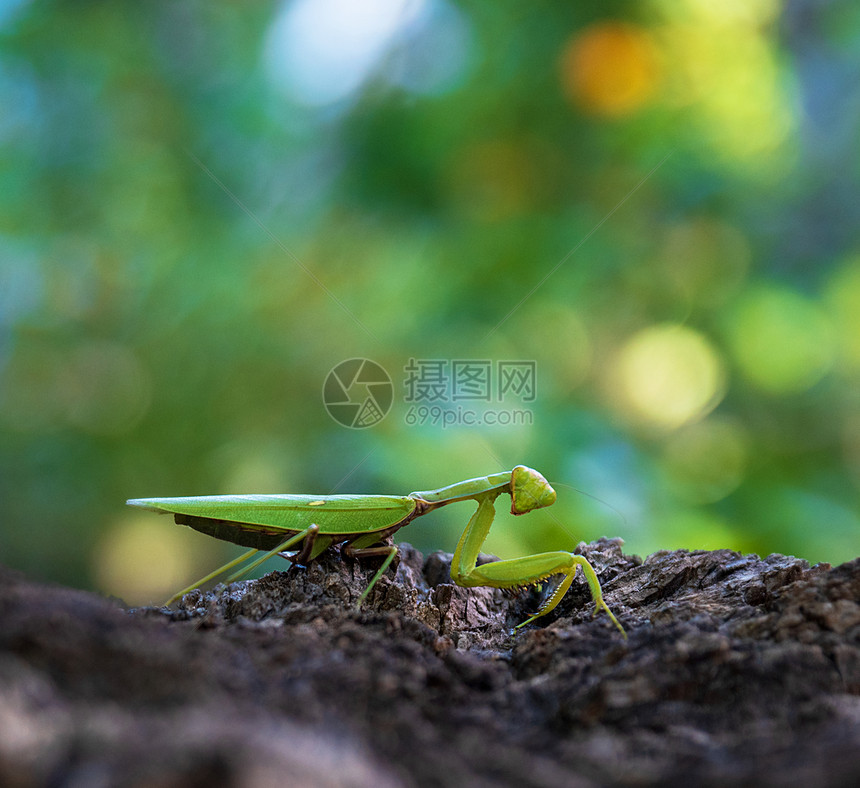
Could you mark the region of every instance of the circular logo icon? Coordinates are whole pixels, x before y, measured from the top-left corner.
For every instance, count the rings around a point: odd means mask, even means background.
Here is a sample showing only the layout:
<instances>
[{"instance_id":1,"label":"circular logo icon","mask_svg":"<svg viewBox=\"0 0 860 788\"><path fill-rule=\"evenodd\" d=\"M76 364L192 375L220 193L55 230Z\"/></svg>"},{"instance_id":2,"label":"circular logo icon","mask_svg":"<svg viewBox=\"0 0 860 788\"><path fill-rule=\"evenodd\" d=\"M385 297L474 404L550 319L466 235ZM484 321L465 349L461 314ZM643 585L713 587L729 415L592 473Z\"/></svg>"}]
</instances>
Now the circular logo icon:
<instances>
[{"instance_id":1,"label":"circular logo icon","mask_svg":"<svg viewBox=\"0 0 860 788\"><path fill-rule=\"evenodd\" d=\"M363 358L352 358L339 363L328 374L323 385L323 401L330 416L341 425L351 428L361 429L375 425L387 415L393 402L394 389L392 381L386 370L374 361Z\"/></svg>"}]
</instances>

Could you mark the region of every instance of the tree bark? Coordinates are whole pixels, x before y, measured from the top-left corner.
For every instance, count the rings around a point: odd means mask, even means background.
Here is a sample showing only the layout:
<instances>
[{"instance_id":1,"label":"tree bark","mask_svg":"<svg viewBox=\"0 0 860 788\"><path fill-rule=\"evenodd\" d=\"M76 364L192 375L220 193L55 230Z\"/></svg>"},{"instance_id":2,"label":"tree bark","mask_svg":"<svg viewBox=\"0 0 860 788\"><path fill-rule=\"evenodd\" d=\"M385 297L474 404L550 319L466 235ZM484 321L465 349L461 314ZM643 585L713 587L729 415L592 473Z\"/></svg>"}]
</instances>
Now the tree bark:
<instances>
[{"instance_id":1,"label":"tree bark","mask_svg":"<svg viewBox=\"0 0 860 788\"><path fill-rule=\"evenodd\" d=\"M548 786L661 785L860 786L860 559L832 568L777 554L763 559L726 550L658 552L644 560L622 554L620 540L604 540L578 547L598 571L608 603L630 635L626 642L604 614L592 618L593 602L579 577L557 610L524 630L512 630L538 605L537 591L511 597L491 588L463 589L449 584L450 555L437 552L426 559L405 543L395 569L382 578L359 613L353 606L374 568L340 560L336 552L310 566L185 596L177 609L130 609L90 593L35 584L7 570L0 571L0 784L7 786Z\"/></svg>"}]
</instances>

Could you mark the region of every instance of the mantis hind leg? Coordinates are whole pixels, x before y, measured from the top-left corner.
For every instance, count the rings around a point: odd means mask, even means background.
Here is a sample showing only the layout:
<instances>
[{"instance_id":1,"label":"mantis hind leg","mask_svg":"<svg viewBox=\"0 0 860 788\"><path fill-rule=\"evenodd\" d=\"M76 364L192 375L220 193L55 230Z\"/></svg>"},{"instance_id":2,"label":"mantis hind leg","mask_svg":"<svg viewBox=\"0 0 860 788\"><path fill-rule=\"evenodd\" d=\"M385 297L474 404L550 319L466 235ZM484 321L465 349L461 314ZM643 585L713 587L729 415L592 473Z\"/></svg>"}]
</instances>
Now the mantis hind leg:
<instances>
[{"instance_id":1,"label":"mantis hind leg","mask_svg":"<svg viewBox=\"0 0 860 788\"><path fill-rule=\"evenodd\" d=\"M231 582L240 578L252 570L257 566L275 554L284 550L301 540L310 536L312 543L319 530L318 526L314 524L308 528L293 535L255 561L232 574L227 578L227 582ZM178 592L163 604L168 606L189 592L201 586L231 569L240 565L260 551L254 548L215 570L197 581Z\"/></svg>"},{"instance_id":2,"label":"mantis hind leg","mask_svg":"<svg viewBox=\"0 0 860 788\"><path fill-rule=\"evenodd\" d=\"M179 591L169 598L164 604L165 608L169 606L191 591L201 586L252 557L257 552L256 548L251 550L243 554Z\"/></svg>"}]
</instances>

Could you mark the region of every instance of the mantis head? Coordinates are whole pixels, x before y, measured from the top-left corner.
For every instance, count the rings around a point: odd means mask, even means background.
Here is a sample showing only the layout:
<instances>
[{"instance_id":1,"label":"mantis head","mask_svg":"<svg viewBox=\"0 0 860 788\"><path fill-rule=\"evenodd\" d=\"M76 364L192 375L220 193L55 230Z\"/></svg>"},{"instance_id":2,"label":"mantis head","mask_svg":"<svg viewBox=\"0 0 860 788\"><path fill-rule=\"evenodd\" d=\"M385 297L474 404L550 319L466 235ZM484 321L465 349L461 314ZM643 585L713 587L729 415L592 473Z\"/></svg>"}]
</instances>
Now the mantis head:
<instances>
[{"instance_id":1,"label":"mantis head","mask_svg":"<svg viewBox=\"0 0 860 788\"><path fill-rule=\"evenodd\" d=\"M511 487L511 496L512 500L511 513L515 515L525 514L530 511L552 505L556 500L557 494L547 480L539 472L525 466L517 466L512 470Z\"/></svg>"}]
</instances>

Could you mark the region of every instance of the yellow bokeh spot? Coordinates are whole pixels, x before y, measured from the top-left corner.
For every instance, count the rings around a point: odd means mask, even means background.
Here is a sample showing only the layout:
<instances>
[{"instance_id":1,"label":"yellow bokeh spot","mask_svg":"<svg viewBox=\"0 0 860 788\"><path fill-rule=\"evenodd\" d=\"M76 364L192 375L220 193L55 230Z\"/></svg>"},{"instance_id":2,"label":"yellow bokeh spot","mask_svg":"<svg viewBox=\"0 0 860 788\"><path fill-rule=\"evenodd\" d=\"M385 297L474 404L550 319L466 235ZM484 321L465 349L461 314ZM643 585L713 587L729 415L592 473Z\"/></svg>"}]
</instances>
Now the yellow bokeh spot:
<instances>
[{"instance_id":1,"label":"yellow bokeh spot","mask_svg":"<svg viewBox=\"0 0 860 788\"><path fill-rule=\"evenodd\" d=\"M664 447L663 464L673 485L680 496L693 503L711 503L723 498L737 488L743 479L748 458L748 438L741 425L731 420L712 417L701 422L683 428L669 438Z\"/></svg>"},{"instance_id":2,"label":"yellow bokeh spot","mask_svg":"<svg viewBox=\"0 0 860 788\"><path fill-rule=\"evenodd\" d=\"M663 10L668 22L656 32L662 54L674 67L667 72L662 93L668 103L689 109L690 131L697 145L705 144L728 162L735 162L744 167L764 170L780 163L776 153L788 153L784 146L795 126L795 113L792 96L779 59L779 48L772 31L763 24L779 9L772 0L750 3L732 2L728 4L695 0L686 3L666 2Z\"/></svg>"},{"instance_id":3,"label":"yellow bokeh spot","mask_svg":"<svg viewBox=\"0 0 860 788\"><path fill-rule=\"evenodd\" d=\"M628 114L640 108L653 96L660 78L660 68L656 50L649 33L632 25L615 22L606 22L591 26L569 41L563 52L561 60L561 78L564 90L570 99L587 111L599 115L620 116Z\"/></svg>"},{"instance_id":4,"label":"yellow bokeh spot","mask_svg":"<svg viewBox=\"0 0 860 788\"><path fill-rule=\"evenodd\" d=\"M847 370L855 373L860 371L860 258L856 258L841 267L833 274L826 291L826 299L837 330L837 342L840 361Z\"/></svg>"},{"instance_id":5,"label":"yellow bokeh spot","mask_svg":"<svg viewBox=\"0 0 860 788\"><path fill-rule=\"evenodd\" d=\"M289 480L299 475L299 469L290 450L278 441L254 435L251 437L239 438L221 445L207 457L207 467L211 468L213 475L220 475L218 490L226 494L250 492L257 494L291 492Z\"/></svg>"},{"instance_id":6,"label":"yellow bokeh spot","mask_svg":"<svg viewBox=\"0 0 860 788\"><path fill-rule=\"evenodd\" d=\"M214 552L204 548L205 555L200 556L199 541L189 529L177 526L171 517L149 514L125 516L109 528L97 546L94 555L94 575L99 589L122 599L130 605L154 603L160 604L164 599L193 580L199 570L197 558L213 557Z\"/></svg>"},{"instance_id":7,"label":"yellow bokeh spot","mask_svg":"<svg viewBox=\"0 0 860 788\"><path fill-rule=\"evenodd\" d=\"M700 419L714 408L723 396L725 388L724 368L720 355L708 339L694 329L672 324L652 326L639 332L626 343L617 357L614 373L617 401L625 412L634 419L659 428L674 429Z\"/></svg>"},{"instance_id":8,"label":"yellow bokeh spot","mask_svg":"<svg viewBox=\"0 0 860 788\"><path fill-rule=\"evenodd\" d=\"M658 4L667 16L682 19L694 18L713 27L742 24L747 26L760 27L774 21L781 8L780 0L722 0L718 3L711 0L657 0Z\"/></svg>"},{"instance_id":9,"label":"yellow bokeh spot","mask_svg":"<svg viewBox=\"0 0 860 788\"><path fill-rule=\"evenodd\" d=\"M658 533L658 549L685 549L714 550L727 548L743 551L748 550L741 535L733 530L729 523L714 514L705 511L693 509L686 510L682 509L669 512L659 518Z\"/></svg>"},{"instance_id":10,"label":"yellow bokeh spot","mask_svg":"<svg viewBox=\"0 0 860 788\"><path fill-rule=\"evenodd\" d=\"M130 349L119 343L99 340L86 343L69 353L61 373L61 383L65 414L69 422L88 432L111 435L127 432L140 420L148 408L150 399L150 379L147 372Z\"/></svg>"},{"instance_id":11,"label":"yellow bokeh spot","mask_svg":"<svg viewBox=\"0 0 860 788\"><path fill-rule=\"evenodd\" d=\"M855 486L860 489L860 414L851 413L844 420L844 424L842 428L842 452L846 469Z\"/></svg>"},{"instance_id":12,"label":"yellow bokeh spot","mask_svg":"<svg viewBox=\"0 0 860 788\"><path fill-rule=\"evenodd\" d=\"M449 169L449 183L454 201L458 204L463 213L481 221L501 221L526 210L533 200L539 179L531 153L523 143L510 140L485 140L459 150L452 160Z\"/></svg>"},{"instance_id":13,"label":"yellow bokeh spot","mask_svg":"<svg viewBox=\"0 0 860 788\"><path fill-rule=\"evenodd\" d=\"M553 373L547 381L541 380L541 396L566 396L585 381L592 365L593 355L592 340L582 317L566 303L535 301L526 304L517 316L516 346L503 354L535 359L539 368L552 369Z\"/></svg>"},{"instance_id":14,"label":"yellow bokeh spot","mask_svg":"<svg viewBox=\"0 0 860 788\"><path fill-rule=\"evenodd\" d=\"M660 255L659 264L669 287L687 302L711 306L718 305L736 292L742 285L747 274L751 258L751 252L746 239L740 231L730 225L711 218L699 217L669 228Z\"/></svg>"},{"instance_id":15,"label":"yellow bokeh spot","mask_svg":"<svg viewBox=\"0 0 860 788\"><path fill-rule=\"evenodd\" d=\"M0 379L0 423L4 427L22 431L37 431L55 429L63 420L63 409L61 375L65 359L61 350L45 343L25 338L5 362Z\"/></svg>"},{"instance_id":16,"label":"yellow bokeh spot","mask_svg":"<svg viewBox=\"0 0 860 788\"><path fill-rule=\"evenodd\" d=\"M118 435L127 432L143 417L150 403L150 377L131 349L117 342L102 340L88 341L70 349L52 346L38 338L27 337L17 347L0 378L0 419L16 430L46 430L67 424L84 431L100 435Z\"/></svg>"},{"instance_id":17,"label":"yellow bokeh spot","mask_svg":"<svg viewBox=\"0 0 860 788\"><path fill-rule=\"evenodd\" d=\"M817 305L799 294L787 289L772 287L759 287L746 293L741 300L733 316L729 334L735 358L745 377L761 389L772 394L789 394L806 390L819 381L830 368L834 355L834 333L829 319Z\"/></svg>"}]
</instances>

